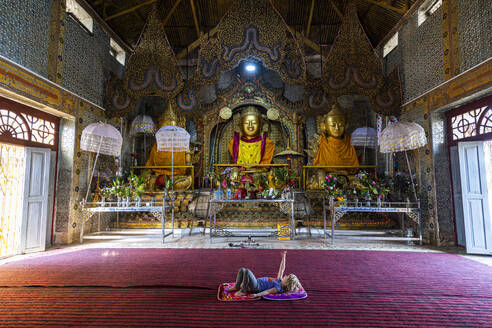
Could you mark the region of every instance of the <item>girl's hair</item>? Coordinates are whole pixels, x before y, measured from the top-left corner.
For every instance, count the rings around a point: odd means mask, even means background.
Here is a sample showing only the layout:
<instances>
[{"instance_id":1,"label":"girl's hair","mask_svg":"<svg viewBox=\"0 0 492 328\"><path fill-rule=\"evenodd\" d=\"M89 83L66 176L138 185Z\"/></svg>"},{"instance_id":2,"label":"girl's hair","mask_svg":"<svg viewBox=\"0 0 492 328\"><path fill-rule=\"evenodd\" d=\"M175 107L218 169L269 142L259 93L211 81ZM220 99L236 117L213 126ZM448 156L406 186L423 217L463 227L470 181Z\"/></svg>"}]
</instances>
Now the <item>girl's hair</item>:
<instances>
[{"instance_id":1,"label":"girl's hair","mask_svg":"<svg viewBox=\"0 0 492 328\"><path fill-rule=\"evenodd\" d=\"M286 282L285 286L282 286L285 292L289 293L290 292L295 292L293 291L300 287L300 283L296 275L292 274L289 274L287 278L287 282Z\"/></svg>"}]
</instances>

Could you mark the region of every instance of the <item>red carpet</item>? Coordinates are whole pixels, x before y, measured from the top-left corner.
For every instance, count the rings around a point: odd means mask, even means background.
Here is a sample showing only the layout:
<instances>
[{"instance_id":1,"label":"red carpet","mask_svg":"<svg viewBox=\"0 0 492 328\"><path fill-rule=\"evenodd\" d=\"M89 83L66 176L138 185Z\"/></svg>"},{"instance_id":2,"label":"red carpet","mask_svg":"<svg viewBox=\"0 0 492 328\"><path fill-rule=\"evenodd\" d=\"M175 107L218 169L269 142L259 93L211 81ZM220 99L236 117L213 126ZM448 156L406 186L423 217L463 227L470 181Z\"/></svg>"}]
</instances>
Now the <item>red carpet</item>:
<instances>
[{"instance_id":1,"label":"red carpet","mask_svg":"<svg viewBox=\"0 0 492 328\"><path fill-rule=\"evenodd\" d=\"M219 302L216 298L216 289L219 282L233 280L239 266L249 267L259 276L276 274L281 254L278 250L152 249L89 249L65 253L56 251L37 257L0 266L0 327L29 326L204 326L223 327L256 325L265 326L355 326L392 327L406 326L477 327L492 327L492 268L488 266L451 254L363 251L338 251L292 250L288 252L286 272L296 273L310 296L306 300L283 302Z\"/></svg>"}]
</instances>

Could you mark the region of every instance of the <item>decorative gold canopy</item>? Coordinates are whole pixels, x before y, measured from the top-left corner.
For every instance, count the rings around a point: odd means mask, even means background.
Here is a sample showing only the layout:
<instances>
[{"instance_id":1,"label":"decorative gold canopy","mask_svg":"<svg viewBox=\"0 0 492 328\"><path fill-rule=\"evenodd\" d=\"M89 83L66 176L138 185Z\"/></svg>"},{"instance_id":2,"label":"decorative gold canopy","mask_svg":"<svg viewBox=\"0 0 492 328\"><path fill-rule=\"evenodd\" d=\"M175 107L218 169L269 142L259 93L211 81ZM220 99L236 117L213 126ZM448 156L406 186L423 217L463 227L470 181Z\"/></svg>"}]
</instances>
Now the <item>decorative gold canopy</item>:
<instances>
[{"instance_id":1,"label":"decorative gold canopy","mask_svg":"<svg viewBox=\"0 0 492 328\"><path fill-rule=\"evenodd\" d=\"M202 84L215 84L219 77L219 72L229 70L237 66L241 60L249 58L260 61L269 68L279 72L283 81L293 84L304 84L306 69L303 54L299 45L281 16L268 0L236 0L218 25L216 34L210 37L204 36L198 60L197 77Z\"/></svg>"},{"instance_id":2,"label":"decorative gold canopy","mask_svg":"<svg viewBox=\"0 0 492 328\"><path fill-rule=\"evenodd\" d=\"M127 70L125 74L125 85L129 93L135 96L142 96L147 95L156 96L160 96L168 98L175 96L181 91L183 84L180 70L173 51L167 39L157 5L155 5L152 11L143 30L134 52L130 58L127 65Z\"/></svg>"},{"instance_id":3,"label":"decorative gold canopy","mask_svg":"<svg viewBox=\"0 0 492 328\"><path fill-rule=\"evenodd\" d=\"M106 84L106 96L104 99L104 105L107 110L106 114L109 117L121 116L125 116L134 110L136 102L134 98L129 95L124 85L124 81L114 74L112 72L109 79Z\"/></svg>"},{"instance_id":4,"label":"decorative gold canopy","mask_svg":"<svg viewBox=\"0 0 492 328\"><path fill-rule=\"evenodd\" d=\"M398 115L401 102L401 89L397 71L392 72L388 77L383 74L383 67L380 57L376 54L361 25L357 15L357 9L354 2L349 2L347 12L344 17L336 38L324 63L321 82L322 90L313 90L309 96L308 105L320 108L320 103L326 103L326 98L335 98L342 95L353 94L367 95L374 111L387 115Z\"/></svg>"}]
</instances>

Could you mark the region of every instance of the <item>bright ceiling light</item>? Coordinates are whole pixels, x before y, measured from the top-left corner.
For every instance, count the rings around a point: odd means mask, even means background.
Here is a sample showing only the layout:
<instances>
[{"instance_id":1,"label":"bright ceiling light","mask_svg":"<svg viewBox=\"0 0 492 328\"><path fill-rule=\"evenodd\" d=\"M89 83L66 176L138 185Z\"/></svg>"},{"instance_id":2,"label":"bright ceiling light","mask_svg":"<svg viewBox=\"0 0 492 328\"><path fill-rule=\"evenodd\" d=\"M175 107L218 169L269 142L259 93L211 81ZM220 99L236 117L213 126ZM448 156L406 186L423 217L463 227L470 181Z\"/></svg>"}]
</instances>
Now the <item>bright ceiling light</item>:
<instances>
[{"instance_id":1,"label":"bright ceiling light","mask_svg":"<svg viewBox=\"0 0 492 328\"><path fill-rule=\"evenodd\" d=\"M247 63L245 66L245 70L248 72L252 72L256 71L256 65L255 65L251 63Z\"/></svg>"}]
</instances>

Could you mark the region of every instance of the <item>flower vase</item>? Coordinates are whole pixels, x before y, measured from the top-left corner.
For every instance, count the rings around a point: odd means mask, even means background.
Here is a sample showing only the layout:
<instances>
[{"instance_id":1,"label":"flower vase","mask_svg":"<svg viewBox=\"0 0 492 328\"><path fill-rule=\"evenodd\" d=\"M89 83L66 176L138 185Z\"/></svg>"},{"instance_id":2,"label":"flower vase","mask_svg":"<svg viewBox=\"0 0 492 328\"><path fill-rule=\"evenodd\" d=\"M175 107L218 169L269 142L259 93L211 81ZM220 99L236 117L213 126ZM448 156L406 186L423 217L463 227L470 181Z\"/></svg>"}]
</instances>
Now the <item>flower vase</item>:
<instances>
[{"instance_id":1,"label":"flower vase","mask_svg":"<svg viewBox=\"0 0 492 328\"><path fill-rule=\"evenodd\" d=\"M378 197L377 200L377 207L382 207L382 197Z\"/></svg>"},{"instance_id":2,"label":"flower vase","mask_svg":"<svg viewBox=\"0 0 492 328\"><path fill-rule=\"evenodd\" d=\"M136 202L135 206L138 207L142 206L141 205L141 197L139 196L136 197Z\"/></svg>"},{"instance_id":3,"label":"flower vase","mask_svg":"<svg viewBox=\"0 0 492 328\"><path fill-rule=\"evenodd\" d=\"M128 207L130 206L130 197L126 197L125 202L125 206Z\"/></svg>"},{"instance_id":4,"label":"flower vase","mask_svg":"<svg viewBox=\"0 0 492 328\"><path fill-rule=\"evenodd\" d=\"M359 202L358 198L355 198L354 201L354 207L359 207Z\"/></svg>"},{"instance_id":5,"label":"flower vase","mask_svg":"<svg viewBox=\"0 0 492 328\"><path fill-rule=\"evenodd\" d=\"M371 207L371 200L372 200L370 196L366 196L365 201L365 206L367 207Z\"/></svg>"},{"instance_id":6,"label":"flower vase","mask_svg":"<svg viewBox=\"0 0 492 328\"><path fill-rule=\"evenodd\" d=\"M105 197L101 197L101 207L105 207Z\"/></svg>"},{"instance_id":7,"label":"flower vase","mask_svg":"<svg viewBox=\"0 0 492 328\"><path fill-rule=\"evenodd\" d=\"M151 197L150 206L154 206L155 198L154 196Z\"/></svg>"},{"instance_id":8,"label":"flower vase","mask_svg":"<svg viewBox=\"0 0 492 328\"><path fill-rule=\"evenodd\" d=\"M122 197L117 197L117 207L122 207Z\"/></svg>"}]
</instances>

